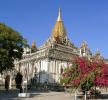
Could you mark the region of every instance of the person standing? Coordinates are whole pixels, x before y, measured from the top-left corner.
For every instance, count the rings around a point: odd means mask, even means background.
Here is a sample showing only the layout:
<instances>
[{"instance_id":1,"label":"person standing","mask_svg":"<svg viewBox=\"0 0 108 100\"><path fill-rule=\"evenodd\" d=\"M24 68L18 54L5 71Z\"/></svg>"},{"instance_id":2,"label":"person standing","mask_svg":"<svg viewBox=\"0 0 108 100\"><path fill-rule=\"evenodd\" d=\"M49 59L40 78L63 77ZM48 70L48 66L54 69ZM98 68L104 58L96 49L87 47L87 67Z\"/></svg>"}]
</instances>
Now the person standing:
<instances>
[{"instance_id":1,"label":"person standing","mask_svg":"<svg viewBox=\"0 0 108 100\"><path fill-rule=\"evenodd\" d=\"M22 83L23 79L22 81L23 77L22 74L19 72L18 72L15 78L16 86L16 88L20 89L20 93L24 92L23 91L22 87Z\"/></svg>"},{"instance_id":2,"label":"person standing","mask_svg":"<svg viewBox=\"0 0 108 100\"><path fill-rule=\"evenodd\" d=\"M10 80L10 76L8 75L6 75L5 80L5 88L8 92L9 88Z\"/></svg>"}]
</instances>

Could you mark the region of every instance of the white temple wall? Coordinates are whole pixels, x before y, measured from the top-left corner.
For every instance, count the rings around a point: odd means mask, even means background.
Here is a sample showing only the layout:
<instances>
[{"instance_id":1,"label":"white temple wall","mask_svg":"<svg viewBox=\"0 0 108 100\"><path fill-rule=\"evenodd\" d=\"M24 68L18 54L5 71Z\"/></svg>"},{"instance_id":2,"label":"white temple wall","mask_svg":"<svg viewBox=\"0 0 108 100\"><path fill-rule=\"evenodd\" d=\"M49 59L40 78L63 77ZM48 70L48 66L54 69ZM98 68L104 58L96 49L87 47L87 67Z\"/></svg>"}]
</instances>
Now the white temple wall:
<instances>
[{"instance_id":1,"label":"white temple wall","mask_svg":"<svg viewBox=\"0 0 108 100\"><path fill-rule=\"evenodd\" d=\"M42 59L40 62L39 67L40 65L40 72L39 70L40 74L39 72L40 77L40 81L41 83L48 82L49 75L48 71L48 67L49 63L48 59Z\"/></svg>"},{"instance_id":2,"label":"white temple wall","mask_svg":"<svg viewBox=\"0 0 108 100\"><path fill-rule=\"evenodd\" d=\"M54 60L50 60L49 65L49 80L48 78L49 83L54 83L55 82L54 77L54 69L55 65L54 64Z\"/></svg>"},{"instance_id":3,"label":"white temple wall","mask_svg":"<svg viewBox=\"0 0 108 100\"><path fill-rule=\"evenodd\" d=\"M33 66L35 66L35 70L37 73L40 72L40 62L39 61L34 63L36 64Z\"/></svg>"},{"instance_id":4,"label":"white temple wall","mask_svg":"<svg viewBox=\"0 0 108 100\"><path fill-rule=\"evenodd\" d=\"M49 82L51 83L60 82L61 71L61 67L63 67L64 70L67 66L67 62L65 62L58 60L51 60L49 66L50 66L49 69Z\"/></svg>"},{"instance_id":5,"label":"white temple wall","mask_svg":"<svg viewBox=\"0 0 108 100\"><path fill-rule=\"evenodd\" d=\"M34 74L38 75L37 76L37 81L42 83L46 82L53 83L60 82L61 72L61 68L63 68L63 71L67 66L68 65L66 61L62 61L54 59L53 60L51 59L40 59L42 60L38 60L30 62L25 62L20 64L20 72L22 72L24 79L25 80L29 80L34 77L36 76ZM18 65L17 66L18 68Z\"/></svg>"},{"instance_id":6,"label":"white temple wall","mask_svg":"<svg viewBox=\"0 0 108 100\"><path fill-rule=\"evenodd\" d=\"M68 66L67 62L63 61L57 61L57 65L56 63L57 68L56 81L56 82L60 82L60 78L62 73L61 70L62 68L63 70Z\"/></svg>"}]
</instances>

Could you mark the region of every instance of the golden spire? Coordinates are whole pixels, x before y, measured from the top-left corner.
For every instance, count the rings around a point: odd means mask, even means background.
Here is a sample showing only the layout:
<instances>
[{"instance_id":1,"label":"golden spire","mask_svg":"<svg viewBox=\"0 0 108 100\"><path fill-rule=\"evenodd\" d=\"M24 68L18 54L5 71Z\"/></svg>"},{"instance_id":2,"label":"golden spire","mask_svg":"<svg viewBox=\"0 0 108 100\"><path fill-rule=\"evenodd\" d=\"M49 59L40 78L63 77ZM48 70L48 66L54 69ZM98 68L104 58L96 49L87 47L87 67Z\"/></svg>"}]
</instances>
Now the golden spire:
<instances>
[{"instance_id":1,"label":"golden spire","mask_svg":"<svg viewBox=\"0 0 108 100\"><path fill-rule=\"evenodd\" d=\"M57 20L54 27L52 31L52 36L54 39L59 38L59 39L62 38L66 37L66 33L63 22L61 18L61 11L59 7L59 10Z\"/></svg>"},{"instance_id":2,"label":"golden spire","mask_svg":"<svg viewBox=\"0 0 108 100\"><path fill-rule=\"evenodd\" d=\"M36 43L34 42L32 42L31 48L34 49L36 48Z\"/></svg>"}]
</instances>

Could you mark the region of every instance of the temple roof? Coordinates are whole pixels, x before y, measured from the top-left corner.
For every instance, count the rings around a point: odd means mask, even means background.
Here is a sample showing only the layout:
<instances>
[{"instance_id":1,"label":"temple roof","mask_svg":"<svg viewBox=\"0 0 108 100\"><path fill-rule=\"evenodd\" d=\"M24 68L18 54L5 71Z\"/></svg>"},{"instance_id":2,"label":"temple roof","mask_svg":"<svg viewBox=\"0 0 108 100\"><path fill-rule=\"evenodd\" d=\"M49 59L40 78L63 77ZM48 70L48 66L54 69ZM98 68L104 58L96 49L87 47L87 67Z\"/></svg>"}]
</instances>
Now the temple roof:
<instances>
[{"instance_id":1,"label":"temple roof","mask_svg":"<svg viewBox=\"0 0 108 100\"><path fill-rule=\"evenodd\" d=\"M57 43L58 44L62 44L60 45L66 46L70 48L71 46L72 50L74 48L75 49L79 49L72 43L71 43L70 39L68 39L64 25L62 19L61 15L61 11L59 7L59 9L58 15L54 28L52 30L51 36L49 38L39 49L45 48L53 44L53 45Z\"/></svg>"},{"instance_id":2,"label":"temple roof","mask_svg":"<svg viewBox=\"0 0 108 100\"><path fill-rule=\"evenodd\" d=\"M54 27L52 31L52 37L56 39L57 38L62 38L66 37L66 31L61 17L61 9L59 7L58 17Z\"/></svg>"}]
</instances>

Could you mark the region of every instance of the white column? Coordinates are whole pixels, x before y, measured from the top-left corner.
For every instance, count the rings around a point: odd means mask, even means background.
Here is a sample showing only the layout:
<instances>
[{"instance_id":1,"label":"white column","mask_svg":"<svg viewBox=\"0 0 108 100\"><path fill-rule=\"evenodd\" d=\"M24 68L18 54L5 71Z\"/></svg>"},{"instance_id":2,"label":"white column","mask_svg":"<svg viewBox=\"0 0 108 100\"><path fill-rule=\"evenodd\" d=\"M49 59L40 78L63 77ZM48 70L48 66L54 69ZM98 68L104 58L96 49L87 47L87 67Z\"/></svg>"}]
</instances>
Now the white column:
<instances>
[{"instance_id":1,"label":"white column","mask_svg":"<svg viewBox=\"0 0 108 100\"><path fill-rule=\"evenodd\" d=\"M41 71L41 59L39 62L39 82L41 82L41 78L42 78L40 73Z\"/></svg>"},{"instance_id":2,"label":"white column","mask_svg":"<svg viewBox=\"0 0 108 100\"><path fill-rule=\"evenodd\" d=\"M54 60L55 72L55 82L57 82L57 68L56 63L56 59Z\"/></svg>"},{"instance_id":3,"label":"white column","mask_svg":"<svg viewBox=\"0 0 108 100\"><path fill-rule=\"evenodd\" d=\"M50 65L49 67L50 63L50 60L48 58L47 62L47 66L48 70L47 68L48 78L48 82L49 84L49 80L50 76L49 78L50 72Z\"/></svg>"},{"instance_id":4,"label":"white column","mask_svg":"<svg viewBox=\"0 0 108 100\"><path fill-rule=\"evenodd\" d=\"M82 57L82 52L81 51L82 51L80 47L80 57L81 55Z\"/></svg>"},{"instance_id":5,"label":"white column","mask_svg":"<svg viewBox=\"0 0 108 100\"><path fill-rule=\"evenodd\" d=\"M9 87L10 90L12 87L12 79L10 74L10 78Z\"/></svg>"},{"instance_id":6,"label":"white column","mask_svg":"<svg viewBox=\"0 0 108 100\"><path fill-rule=\"evenodd\" d=\"M34 62L32 62L32 77L34 77L34 69L35 71L34 66Z\"/></svg>"}]
</instances>

